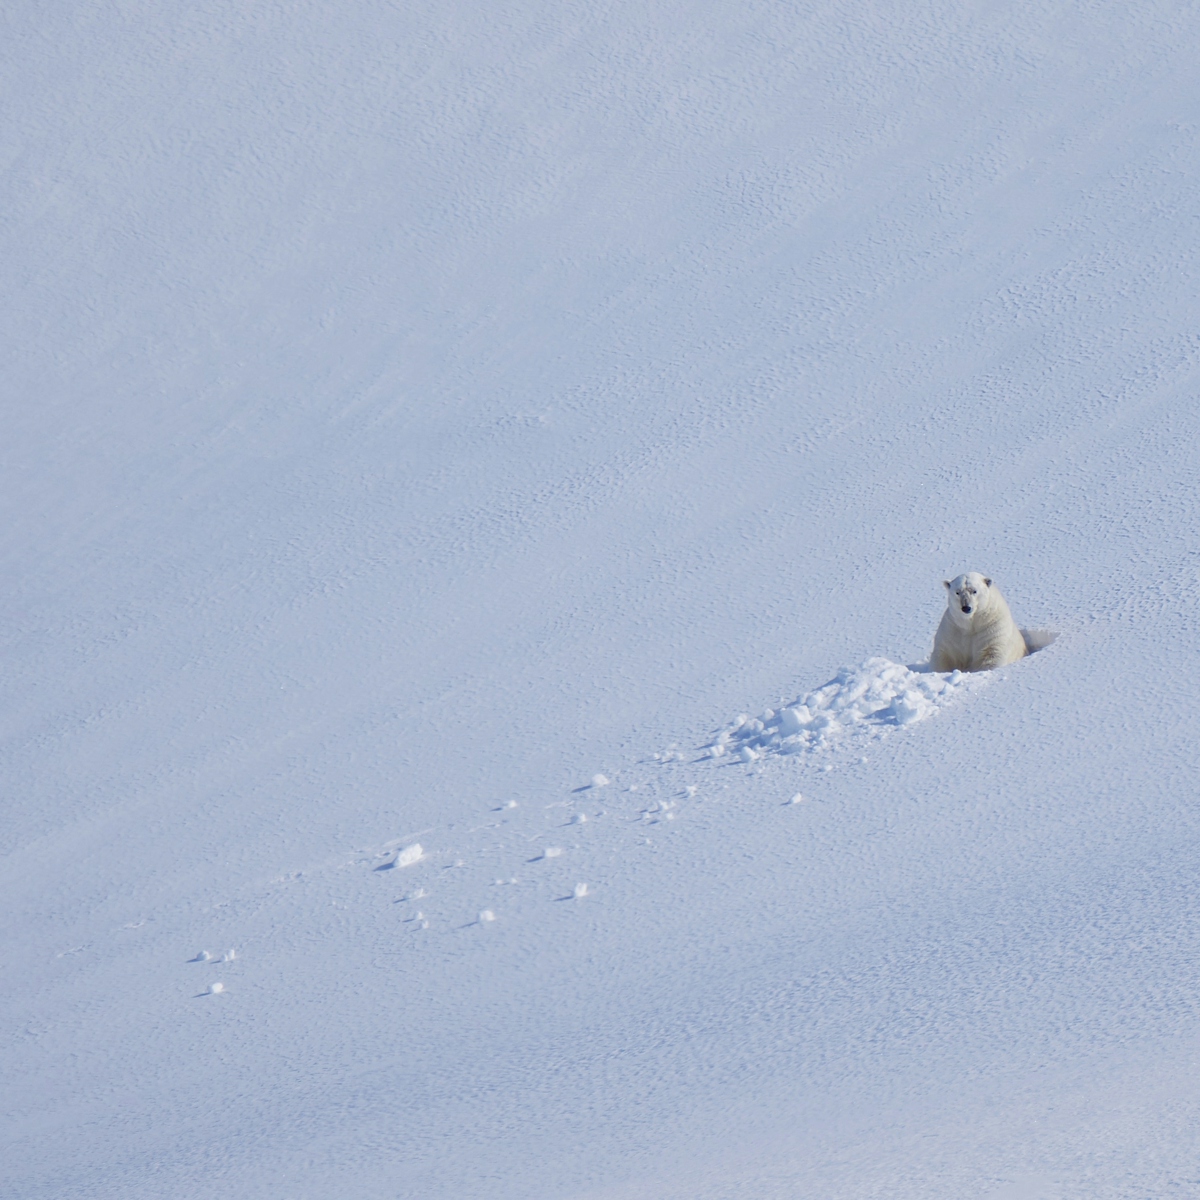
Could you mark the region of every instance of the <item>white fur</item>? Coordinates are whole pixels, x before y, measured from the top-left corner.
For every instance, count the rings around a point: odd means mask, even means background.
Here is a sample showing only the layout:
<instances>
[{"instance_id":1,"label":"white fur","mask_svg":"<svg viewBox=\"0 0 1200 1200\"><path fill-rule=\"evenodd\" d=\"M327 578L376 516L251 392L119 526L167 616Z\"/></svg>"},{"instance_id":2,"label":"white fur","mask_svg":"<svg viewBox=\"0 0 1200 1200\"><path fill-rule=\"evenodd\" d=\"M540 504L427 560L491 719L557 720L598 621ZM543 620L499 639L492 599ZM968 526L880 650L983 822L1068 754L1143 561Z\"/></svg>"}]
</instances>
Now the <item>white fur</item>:
<instances>
[{"instance_id":1,"label":"white fur","mask_svg":"<svg viewBox=\"0 0 1200 1200\"><path fill-rule=\"evenodd\" d=\"M991 581L977 572L970 572L945 583L948 605L936 632L930 667L936 671L983 671L1006 665L1023 658L1027 652L1024 638L1014 621L1003 597Z\"/></svg>"}]
</instances>

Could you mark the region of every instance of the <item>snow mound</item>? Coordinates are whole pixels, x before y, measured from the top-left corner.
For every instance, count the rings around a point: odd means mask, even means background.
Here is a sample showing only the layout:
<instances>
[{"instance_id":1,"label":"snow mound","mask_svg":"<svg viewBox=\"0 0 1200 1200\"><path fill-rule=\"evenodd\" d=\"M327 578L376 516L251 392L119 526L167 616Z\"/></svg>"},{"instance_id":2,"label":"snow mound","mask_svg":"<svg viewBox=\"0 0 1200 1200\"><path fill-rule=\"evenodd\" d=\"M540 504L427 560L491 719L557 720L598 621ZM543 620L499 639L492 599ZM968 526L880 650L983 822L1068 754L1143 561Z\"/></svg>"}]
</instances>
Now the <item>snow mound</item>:
<instances>
[{"instance_id":1,"label":"snow mound","mask_svg":"<svg viewBox=\"0 0 1200 1200\"><path fill-rule=\"evenodd\" d=\"M853 734L877 737L892 728L913 724L930 716L966 690L980 685L985 677L956 671L946 674L906 667L881 657L871 657L856 669L842 668L831 682L776 710L768 709L755 719L743 714L722 729L706 748L712 758L730 757L747 764L768 755L815 754L826 750Z\"/></svg>"}]
</instances>

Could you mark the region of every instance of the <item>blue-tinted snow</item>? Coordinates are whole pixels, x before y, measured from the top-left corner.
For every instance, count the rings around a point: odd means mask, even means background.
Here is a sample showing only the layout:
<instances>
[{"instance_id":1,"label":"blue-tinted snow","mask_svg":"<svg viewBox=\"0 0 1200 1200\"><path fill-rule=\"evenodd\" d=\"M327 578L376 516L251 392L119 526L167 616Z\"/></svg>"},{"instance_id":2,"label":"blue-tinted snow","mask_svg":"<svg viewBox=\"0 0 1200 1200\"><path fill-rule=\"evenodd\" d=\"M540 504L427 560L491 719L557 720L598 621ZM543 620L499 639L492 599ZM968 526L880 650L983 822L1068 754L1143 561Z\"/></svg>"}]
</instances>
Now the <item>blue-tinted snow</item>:
<instances>
[{"instance_id":1,"label":"blue-tinted snow","mask_svg":"<svg viewBox=\"0 0 1200 1200\"><path fill-rule=\"evenodd\" d=\"M6 7L0 161L5 436L0 441L3 810L0 1191L5 1197L617 1198L1144 1197L1196 1192L1199 934L1196 687L1198 570L1197 23L1192 4L578 3L16 3ZM922 721L868 714L822 750L725 761L703 751L736 714L774 714L873 659L908 670L927 658L947 576L978 568L999 579L1018 623L1060 632L1053 647L977 683Z\"/></svg>"}]
</instances>

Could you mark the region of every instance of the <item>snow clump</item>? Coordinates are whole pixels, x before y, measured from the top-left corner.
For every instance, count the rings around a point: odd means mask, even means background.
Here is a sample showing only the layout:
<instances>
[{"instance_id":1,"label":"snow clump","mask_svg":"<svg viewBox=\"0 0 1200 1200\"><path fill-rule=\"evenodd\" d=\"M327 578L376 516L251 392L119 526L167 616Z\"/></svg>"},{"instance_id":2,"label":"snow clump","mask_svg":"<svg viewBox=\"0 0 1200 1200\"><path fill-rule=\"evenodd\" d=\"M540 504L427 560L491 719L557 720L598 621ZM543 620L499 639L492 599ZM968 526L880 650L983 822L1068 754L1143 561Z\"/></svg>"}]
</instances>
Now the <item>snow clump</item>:
<instances>
[{"instance_id":1,"label":"snow clump","mask_svg":"<svg viewBox=\"0 0 1200 1200\"><path fill-rule=\"evenodd\" d=\"M417 842L398 851L394 863L395 868L403 868L414 864L421 860L424 854L422 846Z\"/></svg>"}]
</instances>

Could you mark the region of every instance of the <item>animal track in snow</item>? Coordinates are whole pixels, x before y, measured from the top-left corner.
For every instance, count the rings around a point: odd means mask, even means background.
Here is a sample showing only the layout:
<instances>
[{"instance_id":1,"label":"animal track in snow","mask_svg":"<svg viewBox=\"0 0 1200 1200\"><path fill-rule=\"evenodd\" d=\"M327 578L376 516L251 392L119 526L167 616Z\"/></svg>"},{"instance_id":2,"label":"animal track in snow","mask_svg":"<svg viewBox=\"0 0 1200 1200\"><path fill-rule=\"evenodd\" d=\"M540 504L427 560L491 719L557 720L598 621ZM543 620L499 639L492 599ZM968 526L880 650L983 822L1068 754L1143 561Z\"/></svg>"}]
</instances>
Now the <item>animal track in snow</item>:
<instances>
[{"instance_id":1,"label":"animal track in snow","mask_svg":"<svg viewBox=\"0 0 1200 1200\"><path fill-rule=\"evenodd\" d=\"M890 729L909 725L929 717L965 691L981 685L983 677L955 671L947 674L915 670L876 656L855 669L843 668L830 682L778 710L767 709L756 719L744 714L722 729L706 748L708 756L717 760L729 755L747 764L772 755L809 756L824 753L845 739L880 735Z\"/></svg>"},{"instance_id":2,"label":"animal track in snow","mask_svg":"<svg viewBox=\"0 0 1200 1200\"><path fill-rule=\"evenodd\" d=\"M654 851L646 826L661 825L664 831L685 822L688 814L729 799L712 768L728 764L742 764L751 778L782 771L792 787L780 786L773 803L797 807L814 798L796 791L798 767L807 777L864 762L865 742L923 720L987 680L987 676L933 673L876 657L841 671L825 685L753 717L745 713L718 731L700 758L682 755L674 745L620 768L611 777L598 775L560 800L532 794L515 799L486 801L491 817L486 825L414 831L374 852L377 871L417 866L439 870L436 902L424 888L412 888L393 902L423 901L423 910L405 907L398 912L404 930L467 928L455 914L477 913L468 926L492 925L497 919L492 888L507 886L504 926L510 927L547 901L577 901L595 895L589 883L573 883L553 861L565 854L564 845L530 846L544 838L565 839L575 835L572 873L602 868L620 850ZM600 809L596 789L606 789L607 805ZM434 848L430 854L415 837ZM517 864L529 865L522 875Z\"/></svg>"}]
</instances>

